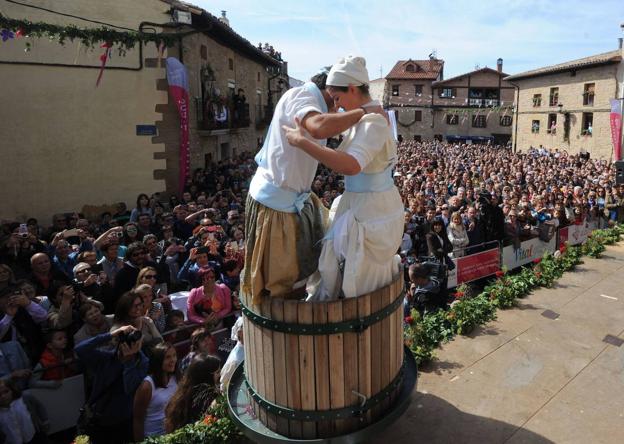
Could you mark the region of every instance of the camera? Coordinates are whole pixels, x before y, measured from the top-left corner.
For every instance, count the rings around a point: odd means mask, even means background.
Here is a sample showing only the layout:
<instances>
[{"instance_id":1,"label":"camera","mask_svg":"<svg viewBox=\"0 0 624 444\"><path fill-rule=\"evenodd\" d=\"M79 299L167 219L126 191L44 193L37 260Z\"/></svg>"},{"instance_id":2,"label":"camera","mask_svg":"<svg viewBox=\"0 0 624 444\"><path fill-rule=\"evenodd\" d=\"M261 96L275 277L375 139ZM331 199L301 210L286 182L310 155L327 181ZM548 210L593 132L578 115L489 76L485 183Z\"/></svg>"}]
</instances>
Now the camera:
<instances>
[{"instance_id":1,"label":"camera","mask_svg":"<svg viewBox=\"0 0 624 444\"><path fill-rule=\"evenodd\" d=\"M116 234L117 237L119 238L123 237L123 232L121 231L117 231Z\"/></svg>"},{"instance_id":2,"label":"camera","mask_svg":"<svg viewBox=\"0 0 624 444\"><path fill-rule=\"evenodd\" d=\"M447 276L448 266L433 256L422 256L418 258L418 262L420 262L427 271L427 277L435 279L439 281L445 280Z\"/></svg>"},{"instance_id":3,"label":"camera","mask_svg":"<svg viewBox=\"0 0 624 444\"><path fill-rule=\"evenodd\" d=\"M119 337L119 343L125 343L130 346L141 339L142 337L142 332L139 330L134 330L133 332L127 333L123 332L119 334L118 339Z\"/></svg>"},{"instance_id":4,"label":"camera","mask_svg":"<svg viewBox=\"0 0 624 444\"><path fill-rule=\"evenodd\" d=\"M78 296L80 292L84 290L84 283L74 280L72 283L72 286L75 294Z\"/></svg>"},{"instance_id":5,"label":"camera","mask_svg":"<svg viewBox=\"0 0 624 444\"><path fill-rule=\"evenodd\" d=\"M480 192L482 193L479 193L478 201L483 205L489 205L490 203L491 196L489 193L485 192Z\"/></svg>"},{"instance_id":6,"label":"camera","mask_svg":"<svg viewBox=\"0 0 624 444\"><path fill-rule=\"evenodd\" d=\"M29 234L27 224L20 224L18 230L18 236L21 238L28 238Z\"/></svg>"}]
</instances>

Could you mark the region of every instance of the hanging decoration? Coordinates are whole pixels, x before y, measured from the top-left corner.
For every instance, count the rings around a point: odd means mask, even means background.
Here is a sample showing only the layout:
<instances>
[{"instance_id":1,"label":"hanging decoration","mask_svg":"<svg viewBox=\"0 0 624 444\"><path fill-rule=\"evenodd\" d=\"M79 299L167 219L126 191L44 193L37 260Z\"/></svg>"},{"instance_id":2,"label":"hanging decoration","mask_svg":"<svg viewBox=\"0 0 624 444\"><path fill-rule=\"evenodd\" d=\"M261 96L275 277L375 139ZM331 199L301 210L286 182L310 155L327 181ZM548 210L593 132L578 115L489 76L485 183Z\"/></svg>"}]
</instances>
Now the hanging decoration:
<instances>
[{"instance_id":1,"label":"hanging decoration","mask_svg":"<svg viewBox=\"0 0 624 444\"><path fill-rule=\"evenodd\" d=\"M138 44L154 43L158 48L162 45L170 47L177 41L178 35L174 33L146 33L135 31L121 31L104 26L96 28L80 28L74 25L59 25L40 22L33 22L22 19L12 19L0 13L0 36L3 42L16 37L39 38L47 38L62 45L68 40L72 42L78 39L85 47L94 48L103 41L118 48L119 54L123 56L127 51L132 49ZM31 43L26 41L26 52L30 49Z\"/></svg>"},{"instance_id":2,"label":"hanging decoration","mask_svg":"<svg viewBox=\"0 0 624 444\"><path fill-rule=\"evenodd\" d=\"M107 60L110 58L112 45L110 42L106 42L101 45L102 48L104 48L104 53L100 55L100 58L101 64L98 76L96 82L96 87L98 87L100 83L106 64Z\"/></svg>"}]
</instances>

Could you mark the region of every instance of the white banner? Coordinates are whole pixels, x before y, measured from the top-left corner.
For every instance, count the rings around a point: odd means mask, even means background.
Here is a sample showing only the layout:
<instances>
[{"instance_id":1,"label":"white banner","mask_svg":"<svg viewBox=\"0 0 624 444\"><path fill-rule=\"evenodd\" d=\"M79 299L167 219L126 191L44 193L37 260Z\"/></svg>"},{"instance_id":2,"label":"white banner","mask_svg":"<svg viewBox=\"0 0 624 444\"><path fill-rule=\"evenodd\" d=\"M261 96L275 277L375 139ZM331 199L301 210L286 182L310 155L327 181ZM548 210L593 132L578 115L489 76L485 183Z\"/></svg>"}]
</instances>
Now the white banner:
<instances>
[{"instance_id":1,"label":"white banner","mask_svg":"<svg viewBox=\"0 0 624 444\"><path fill-rule=\"evenodd\" d=\"M556 236L555 236L548 242L544 242L537 238L530 239L521 243L520 248L515 249L513 245L507 246L503 248L502 259L502 266L510 270L533 261L534 260L543 256L546 251L554 252L556 248Z\"/></svg>"},{"instance_id":2,"label":"white banner","mask_svg":"<svg viewBox=\"0 0 624 444\"><path fill-rule=\"evenodd\" d=\"M50 426L49 434L75 427L78 420L80 410L83 406L85 402L84 383L84 377L82 374L63 379L61 386L55 389L51 389L37 388L28 390L28 393L41 402L48 415Z\"/></svg>"}]
</instances>

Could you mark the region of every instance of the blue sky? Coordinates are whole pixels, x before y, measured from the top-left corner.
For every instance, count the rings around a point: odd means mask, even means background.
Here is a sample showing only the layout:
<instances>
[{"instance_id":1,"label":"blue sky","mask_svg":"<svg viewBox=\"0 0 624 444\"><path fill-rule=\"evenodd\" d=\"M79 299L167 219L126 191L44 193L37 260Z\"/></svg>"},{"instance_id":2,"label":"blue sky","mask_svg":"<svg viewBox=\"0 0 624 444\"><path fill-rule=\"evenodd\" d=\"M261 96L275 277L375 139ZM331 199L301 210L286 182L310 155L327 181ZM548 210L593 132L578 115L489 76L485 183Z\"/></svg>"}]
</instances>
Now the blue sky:
<instances>
[{"instance_id":1,"label":"blue sky","mask_svg":"<svg viewBox=\"0 0 624 444\"><path fill-rule=\"evenodd\" d=\"M497 58L504 58L504 71L510 74L617 49L617 37L624 37L620 24L624 22L624 4L622 0L548 0L475 0L471 1L425 0L344 1L336 0L295 1L261 0L190 0L217 16L225 9L233 29L253 43L269 42L288 60L290 76L305 80L346 53L362 55L366 58L371 80L386 75L398 59L426 59L433 49L445 62L445 79L472 70L476 65L495 67Z\"/></svg>"}]
</instances>

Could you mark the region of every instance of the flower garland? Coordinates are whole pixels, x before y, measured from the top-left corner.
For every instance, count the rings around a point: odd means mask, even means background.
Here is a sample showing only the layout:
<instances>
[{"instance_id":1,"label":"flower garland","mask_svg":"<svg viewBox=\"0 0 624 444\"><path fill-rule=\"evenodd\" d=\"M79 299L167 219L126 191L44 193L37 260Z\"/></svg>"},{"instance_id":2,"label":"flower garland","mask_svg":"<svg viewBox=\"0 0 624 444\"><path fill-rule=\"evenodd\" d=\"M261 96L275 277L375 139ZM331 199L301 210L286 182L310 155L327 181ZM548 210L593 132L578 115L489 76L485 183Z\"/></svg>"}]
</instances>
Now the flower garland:
<instances>
[{"instance_id":1,"label":"flower garland","mask_svg":"<svg viewBox=\"0 0 624 444\"><path fill-rule=\"evenodd\" d=\"M98 47L102 42L117 46L120 55L124 55L129 50L135 47L137 43L143 44L152 42L159 48L163 46L171 47L176 41L178 37L175 33L147 33L135 31L120 31L104 26L96 28L80 28L74 25L58 25L41 22L33 22L21 19L12 19L0 14L0 36L3 42L12 39L21 37L32 38L40 38L45 37L62 45L68 40L72 42L76 40L80 41L85 47L92 48ZM26 42L26 51L31 50L32 42Z\"/></svg>"},{"instance_id":2,"label":"flower garland","mask_svg":"<svg viewBox=\"0 0 624 444\"><path fill-rule=\"evenodd\" d=\"M422 316L414 308L404 320L404 342L411 350L420 364L435 358L435 350L441 343L449 341L457 334L468 334L476 327L496 318L496 310L510 308L516 305L518 299L526 296L536 287L550 287L566 271L571 270L582 261L582 255L599 258L607 245L611 245L619 241L624 231L624 227L616 225L612 228L594 231L584 244L570 247L563 245L553 253L547 252L542 258L534 259L532 267L525 267L515 274L508 274L506 269L495 272L495 280L485 287L482 293L472 298L466 297L467 285L459 286L454 294L455 300L448 311L441 310Z\"/></svg>"}]
</instances>

